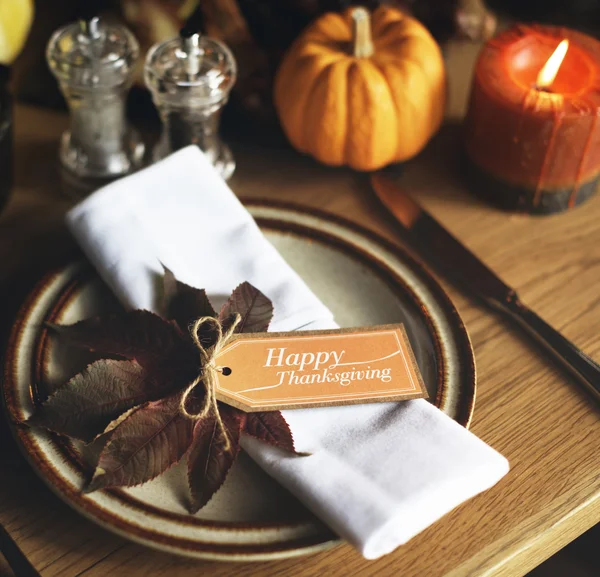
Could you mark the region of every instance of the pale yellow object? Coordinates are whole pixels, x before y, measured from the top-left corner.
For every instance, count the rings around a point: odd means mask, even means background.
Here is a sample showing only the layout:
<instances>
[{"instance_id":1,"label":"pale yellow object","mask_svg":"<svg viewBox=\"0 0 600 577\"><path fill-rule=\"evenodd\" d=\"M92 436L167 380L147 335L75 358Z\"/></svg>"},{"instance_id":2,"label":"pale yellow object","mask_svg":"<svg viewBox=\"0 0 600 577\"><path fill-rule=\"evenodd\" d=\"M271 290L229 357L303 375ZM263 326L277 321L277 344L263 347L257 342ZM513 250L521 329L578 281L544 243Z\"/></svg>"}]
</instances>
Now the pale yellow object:
<instances>
[{"instance_id":1,"label":"pale yellow object","mask_svg":"<svg viewBox=\"0 0 600 577\"><path fill-rule=\"evenodd\" d=\"M11 64L20 52L26 40L33 18L34 9L33 0L0 0L0 64Z\"/></svg>"}]
</instances>

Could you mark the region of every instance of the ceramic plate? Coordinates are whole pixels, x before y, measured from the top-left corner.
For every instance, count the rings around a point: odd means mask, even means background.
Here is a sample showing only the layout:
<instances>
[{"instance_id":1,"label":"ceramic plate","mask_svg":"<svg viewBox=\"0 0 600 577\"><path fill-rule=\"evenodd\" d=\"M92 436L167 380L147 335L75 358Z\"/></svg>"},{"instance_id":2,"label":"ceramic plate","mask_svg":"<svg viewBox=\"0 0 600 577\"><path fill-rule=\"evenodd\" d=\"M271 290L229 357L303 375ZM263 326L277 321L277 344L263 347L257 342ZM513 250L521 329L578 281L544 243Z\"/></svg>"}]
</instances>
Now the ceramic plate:
<instances>
[{"instance_id":1,"label":"ceramic plate","mask_svg":"<svg viewBox=\"0 0 600 577\"><path fill-rule=\"evenodd\" d=\"M464 426L468 426L473 410L475 391L475 373L473 353L467 332L446 294L426 270L395 245L358 226L326 213L305 210L292 205L250 201L249 208L268 238L332 311L341 327L401 322L405 325L432 402ZM80 492L87 474L85 449L61 437L22 426L14 426L15 436L34 468L57 494L80 512L108 529L149 546L179 554L205 558L247 561L289 557L318 551L340 543L334 534L306 511L300 503L261 471L245 454L241 455L223 486L207 506L194 516L187 514L184 505L187 494L184 470L180 465L139 488L98 491L87 496ZM93 359L48 337L42 322L72 323L92 315L116 309L118 304L89 265L80 262L43 278L23 306L12 333L7 354L3 387L5 402L11 421L30 416L34 404Z\"/></svg>"}]
</instances>

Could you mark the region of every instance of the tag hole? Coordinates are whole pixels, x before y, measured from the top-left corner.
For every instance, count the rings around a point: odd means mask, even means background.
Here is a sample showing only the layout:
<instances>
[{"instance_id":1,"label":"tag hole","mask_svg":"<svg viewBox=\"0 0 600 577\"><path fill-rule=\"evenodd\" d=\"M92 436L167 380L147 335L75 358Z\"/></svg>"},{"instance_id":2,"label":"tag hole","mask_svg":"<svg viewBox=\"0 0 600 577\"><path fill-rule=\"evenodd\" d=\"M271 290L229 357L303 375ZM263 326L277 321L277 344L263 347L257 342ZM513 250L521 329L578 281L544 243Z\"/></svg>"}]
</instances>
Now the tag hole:
<instances>
[{"instance_id":1,"label":"tag hole","mask_svg":"<svg viewBox=\"0 0 600 577\"><path fill-rule=\"evenodd\" d=\"M222 373L224 376L228 376L232 373L232 369L228 367L223 367L222 369Z\"/></svg>"}]
</instances>

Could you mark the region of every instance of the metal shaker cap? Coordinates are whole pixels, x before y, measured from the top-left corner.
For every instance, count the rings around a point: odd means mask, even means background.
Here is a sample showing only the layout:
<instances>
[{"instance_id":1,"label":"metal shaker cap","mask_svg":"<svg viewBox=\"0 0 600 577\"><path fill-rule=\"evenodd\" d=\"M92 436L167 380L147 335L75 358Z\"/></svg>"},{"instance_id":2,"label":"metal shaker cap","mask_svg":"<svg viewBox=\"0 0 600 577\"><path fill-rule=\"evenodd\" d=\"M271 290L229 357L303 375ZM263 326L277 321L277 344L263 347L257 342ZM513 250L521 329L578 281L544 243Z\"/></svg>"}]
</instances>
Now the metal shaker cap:
<instances>
[{"instance_id":1,"label":"metal shaker cap","mask_svg":"<svg viewBox=\"0 0 600 577\"><path fill-rule=\"evenodd\" d=\"M73 88L112 88L128 82L131 76L131 71L139 55L139 44L131 32L124 26L95 17L89 20L73 23L57 30L52 36L47 47L46 55L50 68L61 84L66 84Z\"/></svg>"},{"instance_id":2,"label":"metal shaker cap","mask_svg":"<svg viewBox=\"0 0 600 577\"><path fill-rule=\"evenodd\" d=\"M148 53L145 64L144 75L146 84L151 91L157 105L190 106L198 106L216 104L226 99L236 80L237 68L234 56L226 45L219 41L194 32L182 31L179 37L154 45Z\"/></svg>"}]
</instances>

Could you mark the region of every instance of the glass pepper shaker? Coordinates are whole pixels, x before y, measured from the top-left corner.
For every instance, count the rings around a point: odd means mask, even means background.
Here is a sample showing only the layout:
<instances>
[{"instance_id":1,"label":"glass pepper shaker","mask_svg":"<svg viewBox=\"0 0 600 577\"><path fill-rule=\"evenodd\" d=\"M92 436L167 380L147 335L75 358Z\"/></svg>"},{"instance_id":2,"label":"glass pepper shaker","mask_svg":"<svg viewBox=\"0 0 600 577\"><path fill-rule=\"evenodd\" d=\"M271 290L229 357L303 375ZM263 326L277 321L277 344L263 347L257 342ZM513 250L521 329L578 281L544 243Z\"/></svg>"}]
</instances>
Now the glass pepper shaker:
<instances>
[{"instance_id":1,"label":"glass pepper shaker","mask_svg":"<svg viewBox=\"0 0 600 577\"><path fill-rule=\"evenodd\" d=\"M62 136L60 148L60 159L69 185L73 185L80 192L88 192L109 181L132 172L141 166L144 153L144 146L137 133L127 123L125 109L125 101L132 79L132 69L138 57L140 47L131 32L123 26L107 23L96 17L65 26L54 33L48 44L46 55L51 70L57 79L70 111L70 128Z\"/></svg>"},{"instance_id":2,"label":"glass pepper shaker","mask_svg":"<svg viewBox=\"0 0 600 577\"><path fill-rule=\"evenodd\" d=\"M220 112L236 79L236 62L231 52L223 43L196 33L183 30L178 37L153 46L147 56L145 66L145 82L152 94L153 100L159 111L163 125L162 137L154 151L155 161L187 145L194 144L200 147L225 180L234 173L235 163L230 148L220 140L218 133Z\"/></svg>"}]
</instances>

